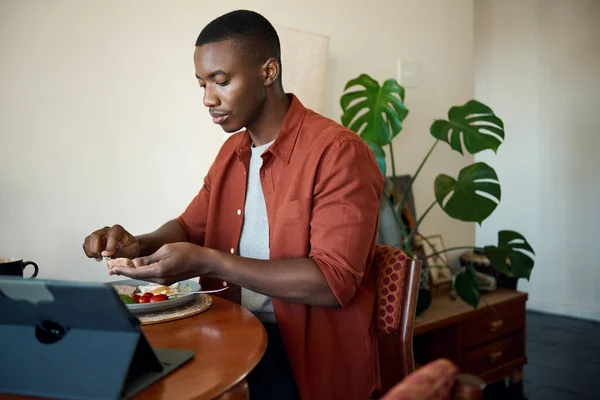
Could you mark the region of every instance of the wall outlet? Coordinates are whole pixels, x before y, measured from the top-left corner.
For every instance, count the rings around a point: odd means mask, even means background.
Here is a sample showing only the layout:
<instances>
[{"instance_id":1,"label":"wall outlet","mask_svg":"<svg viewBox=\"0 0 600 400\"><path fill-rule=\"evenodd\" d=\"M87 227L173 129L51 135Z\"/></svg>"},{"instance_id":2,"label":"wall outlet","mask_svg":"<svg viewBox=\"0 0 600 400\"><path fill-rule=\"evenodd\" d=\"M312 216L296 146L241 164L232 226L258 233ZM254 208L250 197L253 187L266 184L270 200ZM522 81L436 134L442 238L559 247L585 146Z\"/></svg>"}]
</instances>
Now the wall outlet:
<instances>
[{"instance_id":1,"label":"wall outlet","mask_svg":"<svg viewBox=\"0 0 600 400\"><path fill-rule=\"evenodd\" d=\"M397 59L397 79L400 85L406 88L411 87L417 87L419 83L419 70L418 61L413 59Z\"/></svg>"}]
</instances>

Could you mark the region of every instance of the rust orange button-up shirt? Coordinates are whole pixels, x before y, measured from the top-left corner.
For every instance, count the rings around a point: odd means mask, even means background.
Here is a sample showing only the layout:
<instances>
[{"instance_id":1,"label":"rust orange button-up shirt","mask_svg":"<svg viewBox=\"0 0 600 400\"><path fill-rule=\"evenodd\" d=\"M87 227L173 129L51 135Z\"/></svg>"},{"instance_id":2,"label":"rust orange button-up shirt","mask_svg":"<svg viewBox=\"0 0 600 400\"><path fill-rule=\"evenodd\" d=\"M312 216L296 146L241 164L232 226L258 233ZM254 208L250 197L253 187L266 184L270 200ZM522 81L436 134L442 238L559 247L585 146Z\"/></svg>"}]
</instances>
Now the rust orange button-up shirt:
<instances>
[{"instance_id":1,"label":"rust orange button-up shirt","mask_svg":"<svg viewBox=\"0 0 600 400\"><path fill-rule=\"evenodd\" d=\"M379 201L383 188L383 177L370 150L358 135L338 124L304 107L295 96L290 95L291 105L275 141L264 154L260 177L266 205L269 227L270 259L309 258L317 264L342 307L336 310L273 299L274 311L302 400L328 399L366 400L377 382L375 339L373 319L375 298L374 275L371 269L378 219ZM236 254L241 232L251 145L249 134L244 131L233 135L224 143L205 179L203 187L179 219L192 242L202 246ZM223 287L224 282L202 278L204 288Z\"/></svg>"}]
</instances>

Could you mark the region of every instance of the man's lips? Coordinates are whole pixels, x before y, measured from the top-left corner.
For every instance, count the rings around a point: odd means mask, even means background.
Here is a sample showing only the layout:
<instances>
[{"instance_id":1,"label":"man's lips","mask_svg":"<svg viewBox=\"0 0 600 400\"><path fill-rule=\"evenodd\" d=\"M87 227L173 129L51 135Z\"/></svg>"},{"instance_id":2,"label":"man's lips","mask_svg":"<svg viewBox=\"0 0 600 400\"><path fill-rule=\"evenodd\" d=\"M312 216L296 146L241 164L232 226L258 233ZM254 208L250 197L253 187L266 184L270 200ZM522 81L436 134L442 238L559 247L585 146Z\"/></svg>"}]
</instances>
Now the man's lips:
<instances>
[{"instance_id":1,"label":"man's lips","mask_svg":"<svg viewBox=\"0 0 600 400\"><path fill-rule=\"evenodd\" d=\"M217 124L221 124L227 119L228 115L227 113L211 112L209 112L210 116L212 117L213 123Z\"/></svg>"}]
</instances>

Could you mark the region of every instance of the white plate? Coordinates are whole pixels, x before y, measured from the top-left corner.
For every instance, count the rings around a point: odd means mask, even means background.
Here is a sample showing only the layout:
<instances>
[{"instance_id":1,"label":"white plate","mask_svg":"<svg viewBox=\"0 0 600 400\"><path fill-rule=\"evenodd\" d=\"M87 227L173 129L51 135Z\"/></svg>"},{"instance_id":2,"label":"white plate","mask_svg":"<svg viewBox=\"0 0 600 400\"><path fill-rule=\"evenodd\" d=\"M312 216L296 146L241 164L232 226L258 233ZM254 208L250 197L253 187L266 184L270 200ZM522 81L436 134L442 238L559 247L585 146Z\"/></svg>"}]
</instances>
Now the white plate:
<instances>
[{"instance_id":1,"label":"white plate","mask_svg":"<svg viewBox=\"0 0 600 400\"><path fill-rule=\"evenodd\" d=\"M198 295L194 294L190 294L163 301L151 303L126 304L127 308L134 314L140 314L161 311L186 304L192 301ZM118 285L141 286L149 284L151 282L129 279L125 280L116 281L108 283L111 285ZM182 288L189 284L190 291L200 291L201 289L200 284L196 281L187 280L180 282L179 287Z\"/></svg>"}]
</instances>

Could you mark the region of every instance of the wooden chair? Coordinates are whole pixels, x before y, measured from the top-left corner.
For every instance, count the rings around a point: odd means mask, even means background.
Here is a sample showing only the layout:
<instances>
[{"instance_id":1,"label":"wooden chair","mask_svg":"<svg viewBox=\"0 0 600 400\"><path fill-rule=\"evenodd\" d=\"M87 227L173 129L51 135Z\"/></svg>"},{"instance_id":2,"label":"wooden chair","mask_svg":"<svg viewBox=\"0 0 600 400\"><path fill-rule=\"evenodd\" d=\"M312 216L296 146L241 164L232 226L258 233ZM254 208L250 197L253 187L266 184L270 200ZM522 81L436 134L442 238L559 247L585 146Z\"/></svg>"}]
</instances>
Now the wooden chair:
<instances>
[{"instance_id":1,"label":"wooden chair","mask_svg":"<svg viewBox=\"0 0 600 400\"><path fill-rule=\"evenodd\" d=\"M415 371L415 366L413 352L413 332L422 261L411 259L400 249L382 245L376 245L373 265L376 276L376 305L375 309L380 382L380 389L373 393L373 398L378 398L382 396L408 375ZM452 399L459 400L480 400L485 385L483 381L477 377L469 374L457 374Z\"/></svg>"},{"instance_id":2,"label":"wooden chair","mask_svg":"<svg viewBox=\"0 0 600 400\"><path fill-rule=\"evenodd\" d=\"M380 397L406 376L415 370L413 351L413 331L422 261L411 259L402 250L388 246L376 245L373 265L376 276L376 304L375 311L379 367L379 373L381 380L381 388L373 394L374 398Z\"/></svg>"}]
</instances>

